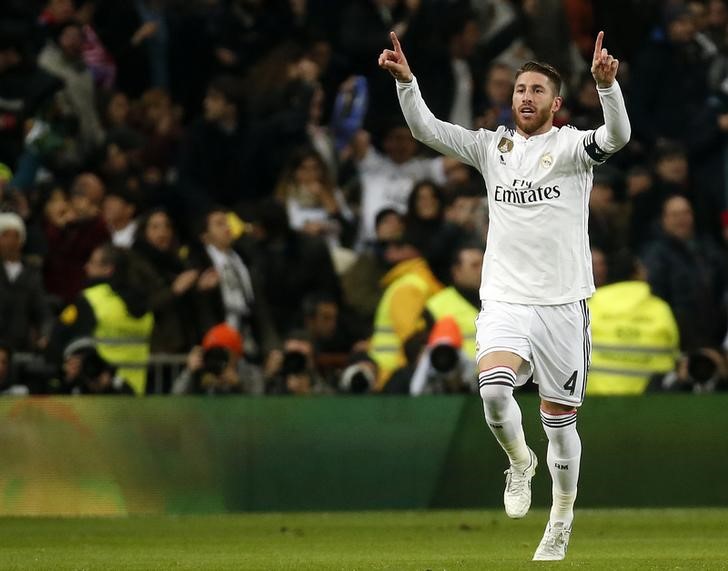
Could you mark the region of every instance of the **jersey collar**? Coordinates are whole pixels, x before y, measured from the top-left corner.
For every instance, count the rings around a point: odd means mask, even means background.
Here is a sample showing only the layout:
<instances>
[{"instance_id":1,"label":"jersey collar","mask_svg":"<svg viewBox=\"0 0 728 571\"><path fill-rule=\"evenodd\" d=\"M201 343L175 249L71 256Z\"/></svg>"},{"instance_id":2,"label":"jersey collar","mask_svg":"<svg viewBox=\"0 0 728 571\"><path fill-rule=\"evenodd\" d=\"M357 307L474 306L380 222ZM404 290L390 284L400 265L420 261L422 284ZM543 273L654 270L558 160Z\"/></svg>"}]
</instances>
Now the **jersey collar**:
<instances>
[{"instance_id":1,"label":"jersey collar","mask_svg":"<svg viewBox=\"0 0 728 571\"><path fill-rule=\"evenodd\" d=\"M556 131L558 131L558 127L552 126L550 130L544 133L537 135L532 135L527 138L521 135L518 131L514 131L514 139L520 142L523 142L529 140L537 140L546 137L550 135Z\"/></svg>"}]
</instances>

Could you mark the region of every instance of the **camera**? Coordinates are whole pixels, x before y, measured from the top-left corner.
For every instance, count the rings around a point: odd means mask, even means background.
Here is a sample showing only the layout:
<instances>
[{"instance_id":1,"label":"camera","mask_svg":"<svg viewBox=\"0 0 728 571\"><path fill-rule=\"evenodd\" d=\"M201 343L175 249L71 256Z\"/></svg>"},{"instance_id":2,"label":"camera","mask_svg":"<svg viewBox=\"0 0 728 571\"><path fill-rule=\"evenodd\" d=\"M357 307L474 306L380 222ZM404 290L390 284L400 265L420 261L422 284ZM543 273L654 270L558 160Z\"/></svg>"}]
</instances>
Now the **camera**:
<instances>
[{"instance_id":1,"label":"camera","mask_svg":"<svg viewBox=\"0 0 728 571\"><path fill-rule=\"evenodd\" d=\"M113 376L115 372L115 368L99 355L95 349L89 349L80 354L82 361L79 376L79 382L86 384L97 381L101 375L107 372Z\"/></svg>"},{"instance_id":2,"label":"camera","mask_svg":"<svg viewBox=\"0 0 728 571\"><path fill-rule=\"evenodd\" d=\"M718 364L708 355L700 351L689 353L687 357L688 362L687 369L689 377L694 383L704 385L717 382L720 376Z\"/></svg>"},{"instance_id":3,"label":"camera","mask_svg":"<svg viewBox=\"0 0 728 571\"><path fill-rule=\"evenodd\" d=\"M431 349L430 354L430 363L435 370L439 373L446 374L452 372L457 366L459 364L460 358L458 350L453 346L448 344L440 343Z\"/></svg>"},{"instance_id":4,"label":"camera","mask_svg":"<svg viewBox=\"0 0 728 571\"><path fill-rule=\"evenodd\" d=\"M303 352L292 350L284 352L281 368L281 373L284 375L295 375L305 373L308 367L307 356Z\"/></svg>"},{"instance_id":5,"label":"camera","mask_svg":"<svg viewBox=\"0 0 728 571\"><path fill-rule=\"evenodd\" d=\"M230 354L227 348L221 347L211 347L203 352L203 364L202 371L205 373L209 373L218 376L226 369L230 361Z\"/></svg>"},{"instance_id":6,"label":"camera","mask_svg":"<svg viewBox=\"0 0 728 571\"><path fill-rule=\"evenodd\" d=\"M375 367L365 362L358 362L347 367L342 373L339 383L339 388L341 392L356 394L362 394L370 392L374 386L376 379L376 374Z\"/></svg>"}]
</instances>

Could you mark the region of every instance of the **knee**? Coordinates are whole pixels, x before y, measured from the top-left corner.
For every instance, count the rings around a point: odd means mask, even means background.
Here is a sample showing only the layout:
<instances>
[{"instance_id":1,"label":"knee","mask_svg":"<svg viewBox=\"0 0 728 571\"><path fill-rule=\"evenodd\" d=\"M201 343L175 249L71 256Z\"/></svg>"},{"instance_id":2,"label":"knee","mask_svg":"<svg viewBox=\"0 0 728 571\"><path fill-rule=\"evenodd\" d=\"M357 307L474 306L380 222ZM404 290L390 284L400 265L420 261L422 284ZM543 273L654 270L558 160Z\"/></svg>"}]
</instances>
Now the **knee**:
<instances>
[{"instance_id":1,"label":"knee","mask_svg":"<svg viewBox=\"0 0 728 571\"><path fill-rule=\"evenodd\" d=\"M502 385L486 384L480 387L480 394L484 404L485 411L490 419L497 420L504 415L509 408L513 393L513 389Z\"/></svg>"}]
</instances>

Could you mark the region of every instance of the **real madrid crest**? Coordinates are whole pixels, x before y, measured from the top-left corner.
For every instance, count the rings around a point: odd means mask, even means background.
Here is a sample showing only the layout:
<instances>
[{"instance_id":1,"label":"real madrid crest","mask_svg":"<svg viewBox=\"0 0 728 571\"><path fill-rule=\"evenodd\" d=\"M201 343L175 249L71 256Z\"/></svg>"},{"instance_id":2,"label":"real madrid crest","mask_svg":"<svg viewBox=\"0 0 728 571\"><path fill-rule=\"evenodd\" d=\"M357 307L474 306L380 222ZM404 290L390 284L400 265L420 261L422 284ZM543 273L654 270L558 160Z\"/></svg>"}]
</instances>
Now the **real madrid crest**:
<instances>
[{"instance_id":1,"label":"real madrid crest","mask_svg":"<svg viewBox=\"0 0 728 571\"><path fill-rule=\"evenodd\" d=\"M505 137L502 137L498 144L498 150L502 153L506 153L510 152L513 148L514 144L512 140Z\"/></svg>"},{"instance_id":2,"label":"real madrid crest","mask_svg":"<svg viewBox=\"0 0 728 571\"><path fill-rule=\"evenodd\" d=\"M551 168L551 167L553 163L553 157L548 153L547 153L542 156L540 160L540 164L542 168L547 169Z\"/></svg>"}]
</instances>

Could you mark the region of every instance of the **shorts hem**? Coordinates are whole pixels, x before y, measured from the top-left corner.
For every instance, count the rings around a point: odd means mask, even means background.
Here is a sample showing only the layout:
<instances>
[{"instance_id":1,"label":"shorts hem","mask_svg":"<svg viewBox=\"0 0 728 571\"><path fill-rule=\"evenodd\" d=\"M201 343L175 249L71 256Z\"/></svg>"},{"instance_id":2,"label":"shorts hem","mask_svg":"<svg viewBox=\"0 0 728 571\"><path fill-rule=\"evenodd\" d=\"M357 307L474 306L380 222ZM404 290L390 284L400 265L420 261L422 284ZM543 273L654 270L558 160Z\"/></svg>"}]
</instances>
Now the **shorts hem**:
<instances>
[{"instance_id":1,"label":"shorts hem","mask_svg":"<svg viewBox=\"0 0 728 571\"><path fill-rule=\"evenodd\" d=\"M500 351L512 353L522 358L525 362L530 363L530 358L523 354L523 352L515 349L511 347L501 346L495 346L479 351L476 356L476 365L479 366L479 362L482 358L491 353Z\"/></svg>"},{"instance_id":2,"label":"shorts hem","mask_svg":"<svg viewBox=\"0 0 728 571\"><path fill-rule=\"evenodd\" d=\"M539 392L539 397L543 400L566 406L572 406L578 408L583 404L583 400L579 401L569 401L565 399L551 397L544 395Z\"/></svg>"}]
</instances>

